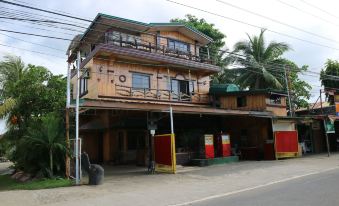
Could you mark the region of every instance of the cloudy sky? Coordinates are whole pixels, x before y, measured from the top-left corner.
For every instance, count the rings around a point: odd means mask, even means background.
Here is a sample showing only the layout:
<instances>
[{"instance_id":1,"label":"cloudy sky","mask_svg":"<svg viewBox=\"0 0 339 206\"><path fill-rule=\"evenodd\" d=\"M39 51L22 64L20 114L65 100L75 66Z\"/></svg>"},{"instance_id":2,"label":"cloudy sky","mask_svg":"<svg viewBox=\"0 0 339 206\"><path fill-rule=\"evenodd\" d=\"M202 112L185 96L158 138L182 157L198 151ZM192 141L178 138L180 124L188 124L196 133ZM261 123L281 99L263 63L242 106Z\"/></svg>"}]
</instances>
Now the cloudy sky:
<instances>
[{"instance_id":1,"label":"cloudy sky","mask_svg":"<svg viewBox=\"0 0 339 206\"><path fill-rule=\"evenodd\" d=\"M208 13L189 8L164 0L87 0L76 1L62 0L14 0L18 3L25 3L31 6L57 11L61 11L76 16L89 19L93 19L98 12L144 22L167 22L172 18L183 17L187 14L192 14L211 22L227 36L225 40L228 48L231 49L236 41L247 39L246 33L253 35L259 33L261 27L267 28L266 39L270 41L287 42L293 49L284 56L295 62L300 66L308 64L311 71L319 72L327 59L339 59L339 41L338 37L339 31L339 16L335 15L339 5L339 1L324 0L320 1L312 0L262 0L251 1L247 0L222 0L234 7L215 0L172 0L174 1L208 11ZM8 53L21 56L25 62L40 65L46 66L55 74L66 74L65 52L69 42L65 41L28 36L0 31L0 57ZM59 28L55 28L5 19L0 19L0 29L11 30L67 38L71 38L78 32ZM9 16L19 12L21 17L34 18L21 11L50 16L52 15L38 12L0 3L0 16ZM303 76L313 87L311 100L315 101L319 93L320 83L317 77ZM244 9L262 15L261 17L247 12L238 8ZM26 50L42 52L53 56L35 53ZM249 26L236 21L247 23L258 27ZM81 24L89 25L88 23L76 21ZM63 17L53 16L56 20ZM311 3L320 9L310 6ZM6 47L2 45L12 46L17 48ZM35 44L41 44L48 47L44 47ZM75 21L69 18L69 22ZM229 18L236 20L232 22ZM33 44L24 41L34 42Z\"/></svg>"}]
</instances>

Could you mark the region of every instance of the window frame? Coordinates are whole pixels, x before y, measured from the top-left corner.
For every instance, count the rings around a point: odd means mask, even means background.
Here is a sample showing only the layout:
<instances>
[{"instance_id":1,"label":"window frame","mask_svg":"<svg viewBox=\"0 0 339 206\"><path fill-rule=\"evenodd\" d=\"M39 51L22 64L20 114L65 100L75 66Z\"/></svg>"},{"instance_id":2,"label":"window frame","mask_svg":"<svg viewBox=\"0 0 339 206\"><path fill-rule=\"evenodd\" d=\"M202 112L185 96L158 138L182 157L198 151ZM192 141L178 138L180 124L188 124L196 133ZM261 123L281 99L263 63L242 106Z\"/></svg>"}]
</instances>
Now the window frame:
<instances>
[{"instance_id":1,"label":"window frame","mask_svg":"<svg viewBox=\"0 0 339 206\"><path fill-rule=\"evenodd\" d=\"M176 51L185 52L190 53L191 47L190 49L190 44L186 42L181 41L176 39L168 38L167 41L167 47L170 49L172 49ZM187 50L177 49L181 46L180 45L184 45L187 47ZM173 49L172 46L169 45L172 43L173 43ZM181 44L179 45L176 44Z\"/></svg>"},{"instance_id":2,"label":"window frame","mask_svg":"<svg viewBox=\"0 0 339 206\"><path fill-rule=\"evenodd\" d=\"M151 75L149 74L134 72L132 72L132 80L131 84L132 84L131 86L132 90L142 90L149 91L151 88ZM134 77L137 75L143 77L147 77L148 79L148 88L146 87L134 87Z\"/></svg>"}]
</instances>

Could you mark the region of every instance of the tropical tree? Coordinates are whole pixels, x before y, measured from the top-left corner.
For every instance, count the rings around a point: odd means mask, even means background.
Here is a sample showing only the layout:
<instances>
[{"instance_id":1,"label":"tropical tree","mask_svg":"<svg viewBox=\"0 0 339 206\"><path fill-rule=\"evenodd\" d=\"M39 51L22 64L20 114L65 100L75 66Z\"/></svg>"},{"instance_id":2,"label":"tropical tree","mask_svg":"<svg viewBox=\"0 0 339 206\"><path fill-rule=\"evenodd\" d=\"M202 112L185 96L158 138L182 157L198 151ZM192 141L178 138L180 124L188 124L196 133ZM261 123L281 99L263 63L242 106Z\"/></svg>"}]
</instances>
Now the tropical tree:
<instances>
[{"instance_id":1,"label":"tropical tree","mask_svg":"<svg viewBox=\"0 0 339 206\"><path fill-rule=\"evenodd\" d=\"M225 46L225 41L226 35L222 33L219 29L215 28L215 25L211 23L206 22L206 20L202 18L200 19L193 15L189 14L187 14L184 19L178 18L173 19L169 20L172 22L176 22L185 24L191 27L196 29L206 35L213 39L213 42L208 45L210 55L213 60L221 67L224 62L222 61L223 57L223 53L219 51ZM208 53L207 52L206 48L200 48L200 53L205 55Z\"/></svg>"},{"instance_id":2,"label":"tropical tree","mask_svg":"<svg viewBox=\"0 0 339 206\"><path fill-rule=\"evenodd\" d=\"M240 56L234 59L235 61L243 71L237 79L237 83L244 88L257 89L271 88L276 89L283 89L283 83L279 79L279 75L282 75L284 68L282 56L286 51L291 50L288 44L281 42L277 42L271 41L267 46L264 38L264 34L265 30L263 28L258 36L254 36L252 37L248 35L248 40L242 41L237 42L234 47L234 52L244 56L243 58Z\"/></svg>"},{"instance_id":3,"label":"tropical tree","mask_svg":"<svg viewBox=\"0 0 339 206\"><path fill-rule=\"evenodd\" d=\"M339 82L337 77L339 77L339 62L336 60L334 60L328 59L325 64L325 68L321 71L320 79L322 84L325 88L326 94L328 101L332 104L334 104L334 99L333 95L329 95L329 91L333 90L338 91L339 89Z\"/></svg>"},{"instance_id":4,"label":"tropical tree","mask_svg":"<svg viewBox=\"0 0 339 206\"><path fill-rule=\"evenodd\" d=\"M31 153L31 151L35 151L34 153L35 159L39 159L41 161L40 155L48 154L48 158L49 172L51 177L53 177L54 171L54 167L55 163L54 160L57 155L60 160L59 154L66 154L66 144L64 136L64 132L63 125L61 120L56 113L49 113L37 121L41 123L32 125L28 128L27 136L26 134L24 142L27 145L25 146L31 149L27 150L27 153ZM60 165L58 165L59 170L60 172ZM28 155L33 155L31 154L25 154Z\"/></svg>"},{"instance_id":5,"label":"tropical tree","mask_svg":"<svg viewBox=\"0 0 339 206\"><path fill-rule=\"evenodd\" d=\"M46 67L31 65L32 64L25 65L19 57L10 56L6 56L4 61L0 62L0 79L1 77L0 98L1 102L0 107L0 117L7 119L7 132L2 136L10 145L8 155L9 159L14 163L16 168L33 174L46 168L50 171L60 171L54 167L58 168L64 160L65 153L61 150L54 150L53 153L59 153L59 155L50 157L50 150L32 150L32 148L27 146L28 143L32 144L33 140L41 139L40 146L35 141L34 146L39 147L43 147L42 145L44 140L42 136L44 131L50 131L53 129L43 129L39 127L44 122L50 120L52 125L57 120L49 119L50 113L54 113L60 122L64 114L64 110L66 87L66 79L61 75L53 75ZM48 141L57 139L54 135L53 139L49 134L44 138L49 138ZM52 162L52 164L44 164L47 162ZM63 127L58 128L63 130ZM31 142L27 142L29 139Z\"/></svg>"}]
</instances>

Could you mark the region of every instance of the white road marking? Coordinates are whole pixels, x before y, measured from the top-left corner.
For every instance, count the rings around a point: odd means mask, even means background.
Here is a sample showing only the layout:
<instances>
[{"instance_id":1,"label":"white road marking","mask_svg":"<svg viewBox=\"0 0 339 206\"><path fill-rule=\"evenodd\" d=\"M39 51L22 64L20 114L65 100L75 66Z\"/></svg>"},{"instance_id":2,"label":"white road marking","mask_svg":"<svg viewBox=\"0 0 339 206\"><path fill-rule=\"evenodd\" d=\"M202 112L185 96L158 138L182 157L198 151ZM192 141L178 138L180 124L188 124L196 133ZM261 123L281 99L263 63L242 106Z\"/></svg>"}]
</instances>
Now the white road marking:
<instances>
[{"instance_id":1,"label":"white road marking","mask_svg":"<svg viewBox=\"0 0 339 206\"><path fill-rule=\"evenodd\" d=\"M276 184L285 182L297 179L304 177L322 173L337 169L339 169L339 166L335 167L334 167L320 171L308 173L306 174L293 176L288 178L283 179L274 181L267 183L258 185L253 187L249 187L242 189L237 190L225 193L209 196L199 199L182 203L169 205L170 206L180 206L191 205L195 203L202 202L208 200L224 197L240 193L257 189L269 186Z\"/></svg>"}]
</instances>

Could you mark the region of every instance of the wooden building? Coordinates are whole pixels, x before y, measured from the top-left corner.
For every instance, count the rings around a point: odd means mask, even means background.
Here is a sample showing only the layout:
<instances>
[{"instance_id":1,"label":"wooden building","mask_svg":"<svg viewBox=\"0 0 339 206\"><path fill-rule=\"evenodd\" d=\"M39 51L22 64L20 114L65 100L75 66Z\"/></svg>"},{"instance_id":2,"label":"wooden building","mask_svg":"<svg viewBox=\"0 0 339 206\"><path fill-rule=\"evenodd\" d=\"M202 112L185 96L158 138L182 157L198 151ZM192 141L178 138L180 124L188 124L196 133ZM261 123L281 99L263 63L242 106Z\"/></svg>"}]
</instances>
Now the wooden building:
<instances>
[{"instance_id":1,"label":"wooden building","mask_svg":"<svg viewBox=\"0 0 339 206\"><path fill-rule=\"evenodd\" d=\"M152 144L147 126L150 120L154 120L158 126L157 133L166 133L170 132L168 112L170 105L173 109L176 139L178 143L177 152L184 156L191 152L189 143L187 139L187 132L194 136L223 131L231 133L234 144L246 136L248 140L242 140L244 145L254 145L262 148L265 141L272 137L272 126L270 118L273 116L286 115L285 95L266 92L239 92L220 96L216 99L210 95L210 75L217 73L220 69L211 58L209 54L208 46L212 39L193 28L179 23L145 23L102 14L98 14L84 34L76 36L70 45L67 54L71 72L72 92L73 100L76 94L76 86L77 54L80 53L80 133L83 143L82 149L89 153L90 158L96 162L119 164L132 163L143 165L147 164L149 151ZM219 100L220 106L216 107L214 102ZM240 105L239 100L246 98Z\"/></svg>"}]
</instances>

